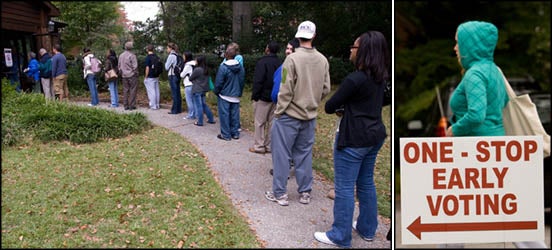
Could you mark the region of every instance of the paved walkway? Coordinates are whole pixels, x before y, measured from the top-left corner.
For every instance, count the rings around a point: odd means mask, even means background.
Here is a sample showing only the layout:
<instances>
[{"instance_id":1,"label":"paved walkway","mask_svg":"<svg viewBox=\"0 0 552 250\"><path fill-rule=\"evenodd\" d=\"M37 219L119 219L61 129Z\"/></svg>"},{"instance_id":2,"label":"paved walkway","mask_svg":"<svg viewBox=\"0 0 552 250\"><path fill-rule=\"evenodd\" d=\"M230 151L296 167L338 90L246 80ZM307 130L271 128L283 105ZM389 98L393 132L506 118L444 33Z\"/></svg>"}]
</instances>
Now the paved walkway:
<instances>
[{"instance_id":1,"label":"paved walkway","mask_svg":"<svg viewBox=\"0 0 552 250\"><path fill-rule=\"evenodd\" d=\"M307 205L298 202L299 198L295 178L291 177L288 183L289 206L283 207L265 199L264 192L271 189L272 183L272 176L268 173L272 167L271 154L262 155L249 152L248 148L253 144L253 133L248 131L242 131L239 140L224 141L215 137L221 130L216 116L216 124L206 124L202 127L193 125L194 120L184 120L185 113L174 115L167 114L169 110L164 104L160 110L151 110L141 107L134 111L124 111L121 107L114 109L108 108L106 103L102 102L98 107L123 112L142 112L156 125L165 127L181 135L205 155L208 165L212 170L214 175L234 205L247 219L251 228L266 248L329 248L333 247L319 242L313 238L314 231L325 231L330 229L333 221L333 201L325 196L333 184L324 180L315 172L311 203ZM386 240L386 235L390 227L389 221L380 217L376 236L373 242L363 241L358 234L353 231L352 248L391 248L391 242ZM356 205L355 216L359 213ZM79 102L81 106L88 102Z\"/></svg>"}]
</instances>

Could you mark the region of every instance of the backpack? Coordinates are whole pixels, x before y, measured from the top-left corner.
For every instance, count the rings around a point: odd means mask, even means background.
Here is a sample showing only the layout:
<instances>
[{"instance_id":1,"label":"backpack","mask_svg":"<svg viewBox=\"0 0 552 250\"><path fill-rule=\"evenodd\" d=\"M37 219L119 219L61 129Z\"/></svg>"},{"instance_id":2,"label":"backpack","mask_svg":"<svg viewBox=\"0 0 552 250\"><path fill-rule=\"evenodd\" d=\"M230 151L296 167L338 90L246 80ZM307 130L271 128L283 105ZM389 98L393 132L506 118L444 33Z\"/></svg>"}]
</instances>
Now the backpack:
<instances>
[{"instance_id":1,"label":"backpack","mask_svg":"<svg viewBox=\"0 0 552 250\"><path fill-rule=\"evenodd\" d=\"M163 70L164 65L163 64L158 56L154 54L152 54L151 61L150 69L151 75L152 76L156 78L159 77Z\"/></svg>"},{"instance_id":2,"label":"backpack","mask_svg":"<svg viewBox=\"0 0 552 250\"><path fill-rule=\"evenodd\" d=\"M90 58L91 66L91 71L96 74L97 72L98 74L101 70L100 62L97 58L93 57Z\"/></svg>"},{"instance_id":3,"label":"backpack","mask_svg":"<svg viewBox=\"0 0 552 250\"><path fill-rule=\"evenodd\" d=\"M182 56L176 53L172 53L176 56L177 60L176 64L174 65L173 66L173 72L176 76L180 77L180 73L183 71L185 64L184 65L184 60Z\"/></svg>"}]
</instances>

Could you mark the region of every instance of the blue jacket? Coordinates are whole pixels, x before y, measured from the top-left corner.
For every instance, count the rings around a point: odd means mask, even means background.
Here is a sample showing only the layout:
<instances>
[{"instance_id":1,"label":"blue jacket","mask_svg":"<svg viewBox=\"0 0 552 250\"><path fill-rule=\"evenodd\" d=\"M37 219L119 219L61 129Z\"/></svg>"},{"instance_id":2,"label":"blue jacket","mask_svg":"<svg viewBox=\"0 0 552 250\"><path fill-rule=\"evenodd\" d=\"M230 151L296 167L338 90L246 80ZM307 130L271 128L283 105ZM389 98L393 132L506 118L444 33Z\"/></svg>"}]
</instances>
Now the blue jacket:
<instances>
[{"instance_id":1,"label":"blue jacket","mask_svg":"<svg viewBox=\"0 0 552 250\"><path fill-rule=\"evenodd\" d=\"M231 59L226 61L221 65L220 65L216 75L215 86L213 92L218 95L228 96L235 97L241 97L243 92L245 76L245 71L242 65L236 60Z\"/></svg>"},{"instance_id":2,"label":"blue jacket","mask_svg":"<svg viewBox=\"0 0 552 250\"><path fill-rule=\"evenodd\" d=\"M271 98L274 103L277 103L278 95L280 87L280 83L282 75L282 68L283 64L279 66L274 73L273 78L273 88L271 94Z\"/></svg>"},{"instance_id":3,"label":"blue jacket","mask_svg":"<svg viewBox=\"0 0 552 250\"><path fill-rule=\"evenodd\" d=\"M67 75L68 73L67 68L67 64L66 57L61 53L56 53L52 58L52 77L54 78L58 76L63 74Z\"/></svg>"},{"instance_id":4,"label":"blue jacket","mask_svg":"<svg viewBox=\"0 0 552 250\"><path fill-rule=\"evenodd\" d=\"M35 59L33 57L29 63L28 68L30 69L26 72L27 74L27 76L31 77L36 81L38 81L40 79L39 62Z\"/></svg>"}]
</instances>

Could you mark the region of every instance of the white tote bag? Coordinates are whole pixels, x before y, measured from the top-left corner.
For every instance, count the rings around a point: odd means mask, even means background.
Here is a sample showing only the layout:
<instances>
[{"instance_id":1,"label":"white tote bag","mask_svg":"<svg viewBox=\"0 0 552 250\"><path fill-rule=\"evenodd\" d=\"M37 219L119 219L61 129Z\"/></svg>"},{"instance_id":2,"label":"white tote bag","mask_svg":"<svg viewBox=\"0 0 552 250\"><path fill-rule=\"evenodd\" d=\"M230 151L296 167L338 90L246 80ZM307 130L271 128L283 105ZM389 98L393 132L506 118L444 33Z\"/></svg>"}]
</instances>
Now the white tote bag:
<instances>
[{"instance_id":1,"label":"white tote bag","mask_svg":"<svg viewBox=\"0 0 552 250\"><path fill-rule=\"evenodd\" d=\"M509 97L509 101L503 111L503 125L507 136L508 135L542 135L543 139L544 157L549 157L551 147L550 140L550 135L547 134L541 122L535 105L531 100L528 94L524 94L519 96L516 95L500 68L497 69L502 73L507 93Z\"/></svg>"}]
</instances>

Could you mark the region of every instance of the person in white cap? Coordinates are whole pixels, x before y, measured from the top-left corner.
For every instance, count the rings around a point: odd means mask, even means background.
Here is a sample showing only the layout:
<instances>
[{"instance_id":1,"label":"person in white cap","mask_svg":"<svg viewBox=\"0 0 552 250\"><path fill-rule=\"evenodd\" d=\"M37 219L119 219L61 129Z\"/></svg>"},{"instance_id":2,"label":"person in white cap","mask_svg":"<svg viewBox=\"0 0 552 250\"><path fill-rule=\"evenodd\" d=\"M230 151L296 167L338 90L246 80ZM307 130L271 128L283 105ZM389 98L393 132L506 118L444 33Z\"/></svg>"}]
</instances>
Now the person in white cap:
<instances>
[{"instance_id":1,"label":"person in white cap","mask_svg":"<svg viewBox=\"0 0 552 250\"><path fill-rule=\"evenodd\" d=\"M316 34L316 25L310 21L304 21L298 27L295 37L299 39L300 47L296 48L295 53L288 55L284 60L278 100L274 113L275 117L271 128L272 138L271 143L273 167L273 179L272 190L265 192L265 198L284 206L288 206L287 182L289 171L290 158L294 162L296 180L300 197L299 202L303 204L310 204L313 177L312 172L312 155L318 106L321 102L330 92L331 84L329 70L329 64L327 58L313 47L312 42Z\"/></svg>"}]
</instances>

